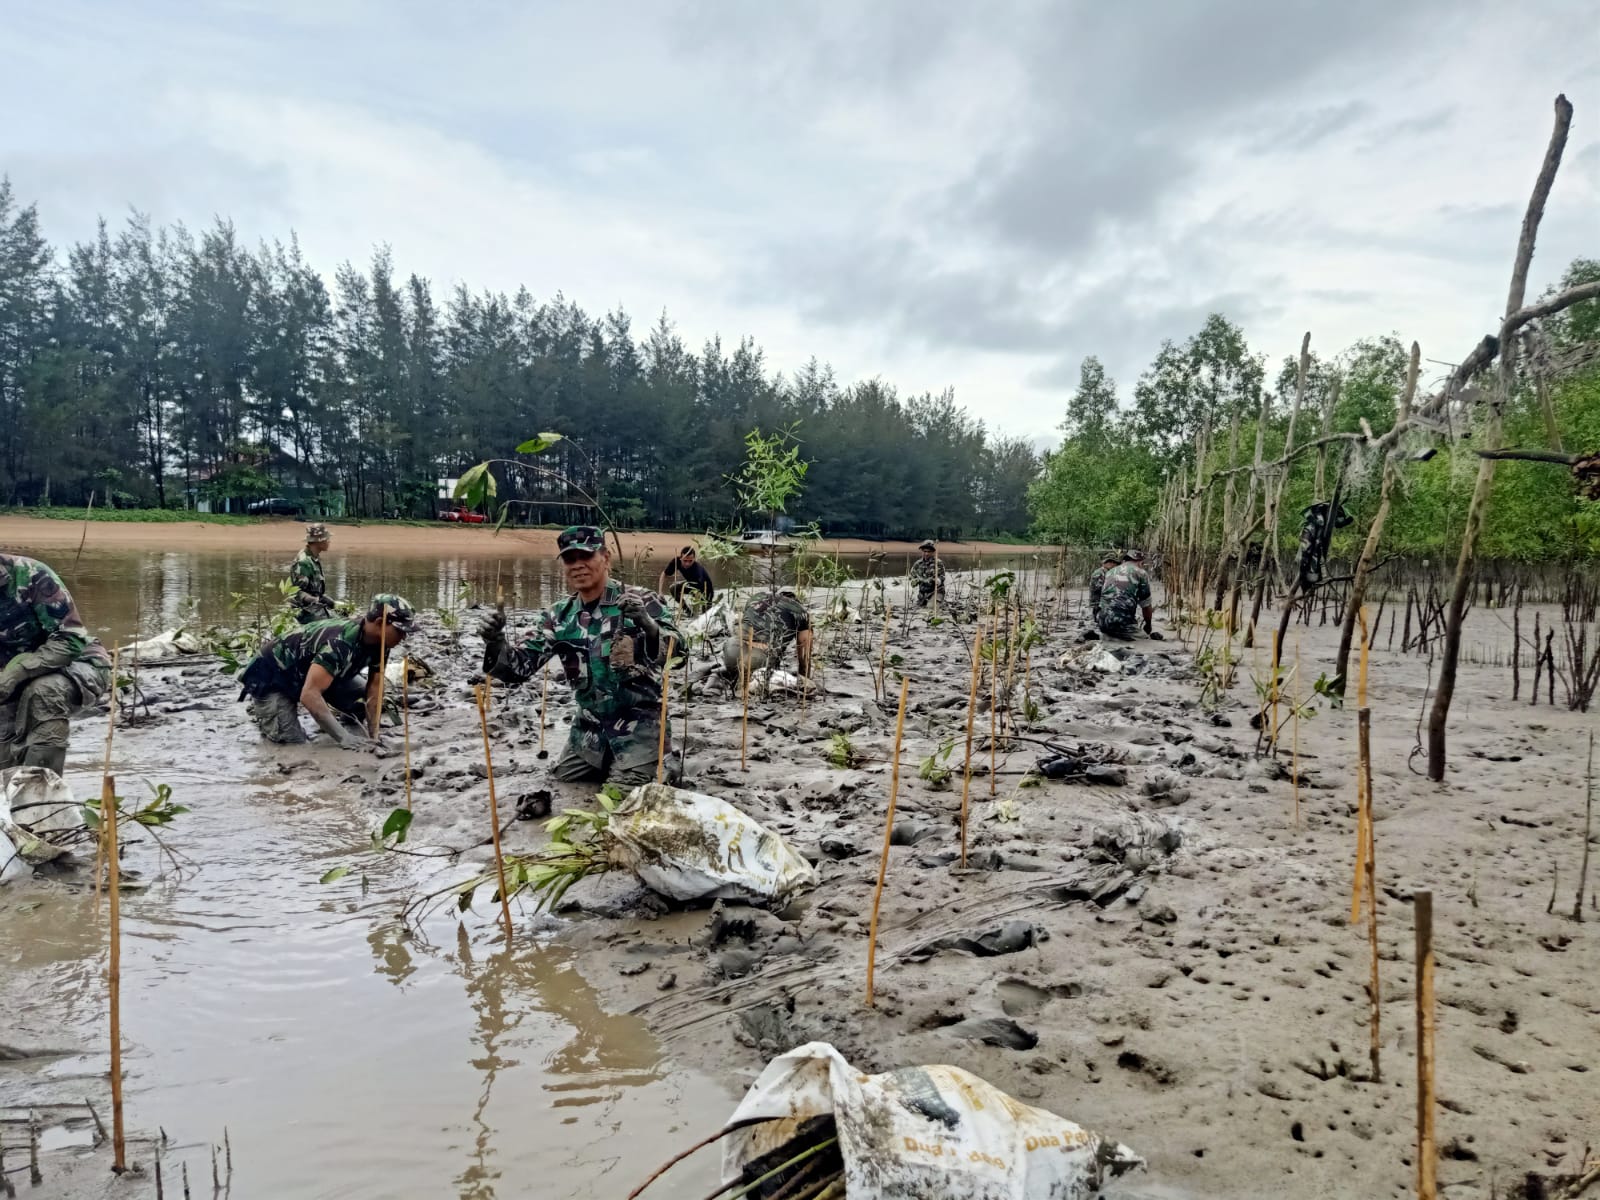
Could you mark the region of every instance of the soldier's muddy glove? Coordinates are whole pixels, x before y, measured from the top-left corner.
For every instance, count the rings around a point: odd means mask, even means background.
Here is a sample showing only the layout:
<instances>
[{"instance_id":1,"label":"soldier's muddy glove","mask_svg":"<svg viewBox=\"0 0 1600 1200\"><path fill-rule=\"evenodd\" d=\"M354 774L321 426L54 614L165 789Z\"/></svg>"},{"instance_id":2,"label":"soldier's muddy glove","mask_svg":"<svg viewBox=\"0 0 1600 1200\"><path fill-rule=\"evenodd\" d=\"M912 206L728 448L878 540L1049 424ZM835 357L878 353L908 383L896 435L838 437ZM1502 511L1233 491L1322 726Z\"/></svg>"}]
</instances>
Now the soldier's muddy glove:
<instances>
[{"instance_id":1,"label":"soldier's muddy glove","mask_svg":"<svg viewBox=\"0 0 1600 1200\"><path fill-rule=\"evenodd\" d=\"M497 605L494 611L481 622L479 632L485 643L485 648L482 670L487 673L491 672L499 660L505 645L505 638L504 634L506 619L503 607Z\"/></svg>"},{"instance_id":2,"label":"soldier's muddy glove","mask_svg":"<svg viewBox=\"0 0 1600 1200\"><path fill-rule=\"evenodd\" d=\"M659 625L649 613L644 601L638 594L630 592L624 594L620 602L621 614L648 637L655 638L659 636Z\"/></svg>"}]
</instances>

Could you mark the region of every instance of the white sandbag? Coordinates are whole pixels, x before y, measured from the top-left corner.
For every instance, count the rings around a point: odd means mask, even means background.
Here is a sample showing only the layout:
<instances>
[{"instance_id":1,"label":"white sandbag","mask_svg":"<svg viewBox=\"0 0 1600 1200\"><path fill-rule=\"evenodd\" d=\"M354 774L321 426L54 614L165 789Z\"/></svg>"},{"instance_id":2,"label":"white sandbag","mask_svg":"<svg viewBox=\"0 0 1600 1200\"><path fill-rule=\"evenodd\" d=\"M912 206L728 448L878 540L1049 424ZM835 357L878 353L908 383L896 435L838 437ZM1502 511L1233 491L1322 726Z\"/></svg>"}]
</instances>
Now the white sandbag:
<instances>
[{"instance_id":1,"label":"white sandbag","mask_svg":"<svg viewBox=\"0 0 1600 1200\"><path fill-rule=\"evenodd\" d=\"M771 1060L729 1120L730 1126L751 1119L765 1121L734 1133L724 1141L723 1181L734 1181L746 1164L792 1139L796 1129L814 1116L835 1115L847 1196L895 1200L1082 1200L1098 1194L1105 1181L1144 1164L1130 1149L1043 1110L1025 1105L963 1069L941 1065L905 1068L879 1075L862 1075L829 1043L813 1041Z\"/></svg>"},{"instance_id":2,"label":"white sandbag","mask_svg":"<svg viewBox=\"0 0 1600 1200\"><path fill-rule=\"evenodd\" d=\"M414 657L390 655L386 663L384 673L386 688L398 696L403 685L402 672L408 672L410 683L404 686L413 686L430 677L434 672L420 659Z\"/></svg>"},{"instance_id":3,"label":"white sandbag","mask_svg":"<svg viewBox=\"0 0 1600 1200\"><path fill-rule=\"evenodd\" d=\"M681 624L681 627L688 636L699 640L728 636L730 627L731 604L728 594L724 593L703 613Z\"/></svg>"},{"instance_id":4,"label":"white sandbag","mask_svg":"<svg viewBox=\"0 0 1600 1200\"><path fill-rule=\"evenodd\" d=\"M617 864L632 871L650 888L672 899L730 898L763 901L780 899L817 882L814 869L779 837L736 808L717 797L653 783L634 788L612 819L608 829L616 844L612 853Z\"/></svg>"},{"instance_id":5,"label":"white sandbag","mask_svg":"<svg viewBox=\"0 0 1600 1200\"><path fill-rule=\"evenodd\" d=\"M1057 664L1060 669L1074 669L1084 671L1094 671L1107 674L1120 674L1124 664L1101 643L1089 643L1069 650L1061 656Z\"/></svg>"},{"instance_id":6,"label":"white sandbag","mask_svg":"<svg viewBox=\"0 0 1600 1200\"><path fill-rule=\"evenodd\" d=\"M152 638L119 648L120 661L126 664L135 662L152 663L199 654L205 649L205 645L197 635L181 628L164 632Z\"/></svg>"},{"instance_id":7,"label":"white sandbag","mask_svg":"<svg viewBox=\"0 0 1600 1200\"><path fill-rule=\"evenodd\" d=\"M53 861L69 851L54 842L49 835L75 832L84 826L83 809L64 782L51 769L39 767L22 767L11 772L0 795L0 884L31 877L34 867Z\"/></svg>"}]
</instances>

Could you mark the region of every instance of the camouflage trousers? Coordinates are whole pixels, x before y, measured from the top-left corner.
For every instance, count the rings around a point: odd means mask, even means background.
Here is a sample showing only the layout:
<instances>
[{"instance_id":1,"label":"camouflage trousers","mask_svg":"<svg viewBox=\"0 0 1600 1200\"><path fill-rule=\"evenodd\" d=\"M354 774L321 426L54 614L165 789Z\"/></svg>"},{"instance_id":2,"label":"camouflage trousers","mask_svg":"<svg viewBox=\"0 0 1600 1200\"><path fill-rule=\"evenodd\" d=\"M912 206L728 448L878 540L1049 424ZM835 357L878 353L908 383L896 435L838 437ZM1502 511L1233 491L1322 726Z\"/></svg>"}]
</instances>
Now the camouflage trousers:
<instances>
[{"instance_id":1,"label":"camouflage trousers","mask_svg":"<svg viewBox=\"0 0 1600 1200\"><path fill-rule=\"evenodd\" d=\"M776 651L768 645L761 643L752 643L749 649L749 670L752 677L759 672L780 667L787 646L779 647ZM741 680L741 645L738 637L730 637L724 643L722 649L723 670L734 681Z\"/></svg>"},{"instance_id":2,"label":"camouflage trousers","mask_svg":"<svg viewBox=\"0 0 1600 1200\"><path fill-rule=\"evenodd\" d=\"M565 748L552 769L553 778L563 782L611 782L625 789L655 781L661 728L658 716L641 714L635 717L605 721L581 715L573 721ZM672 782L675 774L670 763L666 778ZM670 735L665 743L668 752L671 744Z\"/></svg>"},{"instance_id":3,"label":"camouflage trousers","mask_svg":"<svg viewBox=\"0 0 1600 1200\"><path fill-rule=\"evenodd\" d=\"M1119 615L1101 612L1096 614L1096 624L1103 636L1120 640L1133 640L1137 635L1139 627L1133 618L1122 619Z\"/></svg>"},{"instance_id":4,"label":"camouflage trousers","mask_svg":"<svg viewBox=\"0 0 1600 1200\"><path fill-rule=\"evenodd\" d=\"M0 704L0 769L15 766L44 766L62 775L70 731L70 719L78 710L96 701L110 689L109 671L81 663L74 663L61 670L35 677L22 686L6 704Z\"/></svg>"},{"instance_id":5,"label":"camouflage trousers","mask_svg":"<svg viewBox=\"0 0 1600 1200\"><path fill-rule=\"evenodd\" d=\"M300 720L300 707L297 699L282 692L268 692L252 701L251 714L263 739L276 744L302 744L309 741ZM337 681L326 690L324 697L334 712L365 722L365 684L363 678Z\"/></svg>"}]
</instances>

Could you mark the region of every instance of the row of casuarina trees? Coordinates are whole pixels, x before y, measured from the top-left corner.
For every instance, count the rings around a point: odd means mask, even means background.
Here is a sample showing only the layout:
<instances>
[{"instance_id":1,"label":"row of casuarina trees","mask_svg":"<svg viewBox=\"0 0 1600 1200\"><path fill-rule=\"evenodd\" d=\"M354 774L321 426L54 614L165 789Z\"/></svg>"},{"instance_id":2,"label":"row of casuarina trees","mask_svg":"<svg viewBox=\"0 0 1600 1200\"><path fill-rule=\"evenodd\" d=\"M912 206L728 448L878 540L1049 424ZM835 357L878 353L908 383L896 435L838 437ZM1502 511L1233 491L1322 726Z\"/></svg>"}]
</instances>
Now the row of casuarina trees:
<instances>
[{"instance_id":1,"label":"row of casuarina trees","mask_svg":"<svg viewBox=\"0 0 1600 1200\"><path fill-rule=\"evenodd\" d=\"M1342 627L1334 677L1346 678L1356 623L1371 582L1403 463L1427 455L1426 441L1475 427L1478 465L1450 587L1444 594L1437 647L1439 671L1425 736L1429 779L1443 781L1447 764L1447 726L1462 648L1462 626L1473 591L1476 551L1498 462L1512 458L1568 466L1582 483L1600 476L1600 454L1502 447L1505 410L1525 378L1531 378L1543 397L1549 377L1589 365L1600 353L1600 346L1582 345L1554 359L1545 350L1540 324L1582 301L1600 298L1600 282L1584 282L1530 304L1525 296L1538 230L1566 145L1573 109L1565 96L1557 96L1553 131L1523 218L1501 323L1463 358L1436 392L1417 397L1420 348L1414 342L1394 426L1378 436L1363 422L1360 430L1328 433L1297 444L1294 431L1306 396L1311 333L1302 340L1296 387L1282 455L1267 461L1264 454L1265 407L1258 425L1253 460L1240 464L1238 415L1230 431L1230 466L1182 468L1168 481L1159 504L1155 540L1180 617L1219 613L1229 633L1243 628L1246 647L1254 644L1264 602L1273 594L1282 599L1271 666L1278 671L1283 635L1296 613L1307 614L1318 591L1334 583L1343 588ZM1281 506L1292 463L1316 454L1315 499L1339 508L1343 456L1360 453L1381 466L1379 502L1349 576L1311 579L1284 561L1278 550ZM1222 504L1220 545L1209 535L1216 504ZM1211 433L1202 433L1195 463L1206 464ZM1243 600L1249 594L1249 618L1243 618Z\"/></svg>"}]
</instances>

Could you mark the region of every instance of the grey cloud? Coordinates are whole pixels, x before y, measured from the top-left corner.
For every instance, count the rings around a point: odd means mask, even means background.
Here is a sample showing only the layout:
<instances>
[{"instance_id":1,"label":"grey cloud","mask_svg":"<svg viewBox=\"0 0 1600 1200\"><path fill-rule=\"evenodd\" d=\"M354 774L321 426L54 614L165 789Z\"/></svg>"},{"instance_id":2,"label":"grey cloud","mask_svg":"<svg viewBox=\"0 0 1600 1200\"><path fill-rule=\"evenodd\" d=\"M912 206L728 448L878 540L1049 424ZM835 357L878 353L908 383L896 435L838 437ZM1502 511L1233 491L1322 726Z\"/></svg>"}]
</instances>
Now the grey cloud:
<instances>
[{"instance_id":1,"label":"grey cloud","mask_svg":"<svg viewBox=\"0 0 1600 1200\"><path fill-rule=\"evenodd\" d=\"M1372 106L1365 101L1357 100L1293 113L1287 119L1273 123L1258 132L1246 147L1248 152L1259 155L1286 152L1305 152L1365 120L1372 112Z\"/></svg>"}]
</instances>

